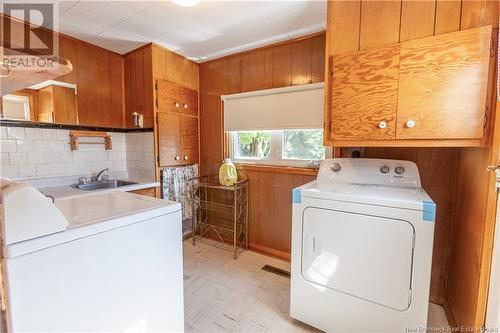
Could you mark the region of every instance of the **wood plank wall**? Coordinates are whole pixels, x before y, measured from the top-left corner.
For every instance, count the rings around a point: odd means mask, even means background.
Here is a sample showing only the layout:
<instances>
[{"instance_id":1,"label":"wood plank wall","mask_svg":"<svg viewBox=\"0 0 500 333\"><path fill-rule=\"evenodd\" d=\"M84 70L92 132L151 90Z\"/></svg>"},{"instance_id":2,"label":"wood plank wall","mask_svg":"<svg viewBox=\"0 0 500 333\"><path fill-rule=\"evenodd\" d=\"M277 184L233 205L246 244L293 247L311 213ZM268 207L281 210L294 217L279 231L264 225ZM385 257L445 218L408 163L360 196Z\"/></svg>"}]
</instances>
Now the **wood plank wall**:
<instances>
[{"instance_id":1,"label":"wood plank wall","mask_svg":"<svg viewBox=\"0 0 500 333\"><path fill-rule=\"evenodd\" d=\"M237 54L200 64L200 95L201 99L200 124L200 150L201 158L200 162L201 174L216 174L223 158L223 116L220 95L316 82L322 82L324 77L325 34L321 33L307 38L275 45ZM251 248L273 255L286 258L290 258L291 218L291 189L314 179L315 175L294 174L285 169L264 169L254 168L250 170L239 170L240 177L250 179L249 243Z\"/></svg>"},{"instance_id":2,"label":"wood plank wall","mask_svg":"<svg viewBox=\"0 0 500 333\"><path fill-rule=\"evenodd\" d=\"M55 80L76 84L78 92L77 101L80 125L124 128L124 61L121 55L73 38L62 35L57 35L59 39L59 55L71 61L73 68L71 72ZM0 22L3 28L3 20L9 20L13 24L23 25L23 23L0 14ZM41 40L46 40L49 34L47 30Z\"/></svg>"},{"instance_id":3,"label":"wood plank wall","mask_svg":"<svg viewBox=\"0 0 500 333\"><path fill-rule=\"evenodd\" d=\"M154 83L159 79L167 80L188 88L199 91L199 68L197 64L173 52L155 44L149 44L124 55L125 63L125 87L126 105L125 120L126 126L130 128L134 127L133 122L132 113L137 112L143 114L145 119L145 127L153 127L154 123Z\"/></svg>"},{"instance_id":4,"label":"wood plank wall","mask_svg":"<svg viewBox=\"0 0 500 333\"><path fill-rule=\"evenodd\" d=\"M367 157L406 159L416 162L419 167L424 187L438 204L438 215L436 220L431 287L431 300L441 304L446 303L448 318L459 325L474 326L480 325L485 313L475 309L481 307L478 303L478 295L484 288L480 289L481 277L481 267L484 246L483 241L486 224L485 216L489 181L491 177L484 171L490 159L490 149L475 148L471 149L443 148L367 148L366 153ZM479 1L473 0L455 1L438 0L434 1L334 1L329 3L329 19L332 29L327 35L327 41L330 45L328 56L348 52L373 48L401 41L409 40L486 25L491 25L498 30L498 1Z\"/></svg>"}]
</instances>

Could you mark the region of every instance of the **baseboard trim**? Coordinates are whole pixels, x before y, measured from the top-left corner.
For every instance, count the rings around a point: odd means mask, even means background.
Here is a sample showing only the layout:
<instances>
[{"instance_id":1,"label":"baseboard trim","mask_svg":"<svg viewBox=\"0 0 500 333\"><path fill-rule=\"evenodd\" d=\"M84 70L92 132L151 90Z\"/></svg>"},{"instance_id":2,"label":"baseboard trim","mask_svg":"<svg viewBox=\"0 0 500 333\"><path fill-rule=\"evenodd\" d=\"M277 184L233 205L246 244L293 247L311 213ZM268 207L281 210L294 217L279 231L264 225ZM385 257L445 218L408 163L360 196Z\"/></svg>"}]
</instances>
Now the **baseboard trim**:
<instances>
[{"instance_id":1,"label":"baseboard trim","mask_svg":"<svg viewBox=\"0 0 500 333\"><path fill-rule=\"evenodd\" d=\"M281 259L286 261L290 261L291 259L291 254L288 252L278 250L274 249L258 244L253 243L249 243L249 249L262 254L267 255Z\"/></svg>"}]
</instances>

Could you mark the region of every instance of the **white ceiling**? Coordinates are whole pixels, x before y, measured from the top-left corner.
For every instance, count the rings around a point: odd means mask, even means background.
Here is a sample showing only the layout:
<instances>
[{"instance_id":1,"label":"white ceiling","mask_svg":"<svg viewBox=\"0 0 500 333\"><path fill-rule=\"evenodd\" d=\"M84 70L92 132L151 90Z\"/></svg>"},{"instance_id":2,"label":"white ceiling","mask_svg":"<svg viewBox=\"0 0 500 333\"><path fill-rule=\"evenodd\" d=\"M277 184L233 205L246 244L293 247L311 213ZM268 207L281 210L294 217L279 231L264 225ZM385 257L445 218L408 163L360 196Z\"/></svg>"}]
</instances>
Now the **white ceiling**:
<instances>
[{"instance_id":1,"label":"white ceiling","mask_svg":"<svg viewBox=\"0 0 500 333\"><path fill-rule=\"evenodd\" d=\"M54 23L55 28L65 34L122 54L126 53L149 42L154 42L198 62L249 49L325 30L326 26L326 0L276 1L201 1L196 7L181 7L168 0L160 1L81 1L57 1L59 14Z\"/></svg>"}]
</instances>

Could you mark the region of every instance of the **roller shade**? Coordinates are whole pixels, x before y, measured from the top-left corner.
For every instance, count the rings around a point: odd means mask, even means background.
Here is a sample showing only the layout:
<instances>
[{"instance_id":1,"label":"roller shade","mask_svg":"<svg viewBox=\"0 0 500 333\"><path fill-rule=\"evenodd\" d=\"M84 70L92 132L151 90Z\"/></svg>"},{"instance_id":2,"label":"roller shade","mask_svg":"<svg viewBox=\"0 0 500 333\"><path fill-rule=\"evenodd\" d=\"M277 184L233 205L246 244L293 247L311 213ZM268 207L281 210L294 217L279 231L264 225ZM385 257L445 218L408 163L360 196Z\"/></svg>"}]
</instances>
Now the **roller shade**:
<instances>
[{"instance_id":1,"label":"roller shade","mask_svg":"<svg viewBox=\"0 0 500 333\"><path fill-rule=\"evenodd\" d=\"M281 88L270 89L222 96L224 112L224 131L257 130L294 129L323 128L324 96L324 82L304 85Z\"/></svg>"}]
</instances>

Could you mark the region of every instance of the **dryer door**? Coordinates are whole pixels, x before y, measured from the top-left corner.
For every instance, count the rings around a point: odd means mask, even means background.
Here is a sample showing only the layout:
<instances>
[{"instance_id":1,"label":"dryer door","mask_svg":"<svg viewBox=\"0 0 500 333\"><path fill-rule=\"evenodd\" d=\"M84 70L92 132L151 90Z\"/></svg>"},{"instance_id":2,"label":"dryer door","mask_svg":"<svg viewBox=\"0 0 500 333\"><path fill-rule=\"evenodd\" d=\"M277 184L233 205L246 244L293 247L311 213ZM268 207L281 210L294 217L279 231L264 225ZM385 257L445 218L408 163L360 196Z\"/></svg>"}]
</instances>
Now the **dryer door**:
<instances>
[{"instance_id":1,"label":"dryer door","mask_svg":"<svg viewBox=\"0 0 500 333\"><path fill-rule=\"evenodd\" d=\"M302 275L308 281L316 284L318 288L328 288L397 310L403 311L408 309L411 299L411 284L414 238L414 227L407 221L333 210L311 207L307 207L303 214Z\"/></svg>"}]
</instances>

